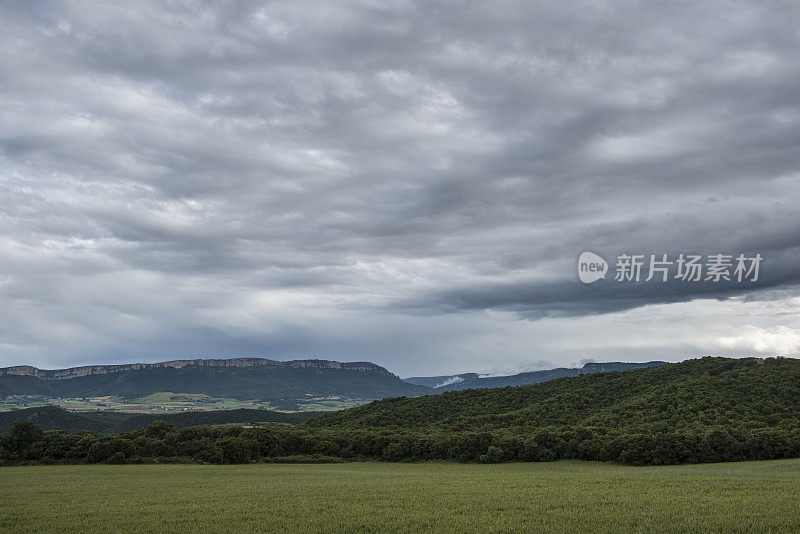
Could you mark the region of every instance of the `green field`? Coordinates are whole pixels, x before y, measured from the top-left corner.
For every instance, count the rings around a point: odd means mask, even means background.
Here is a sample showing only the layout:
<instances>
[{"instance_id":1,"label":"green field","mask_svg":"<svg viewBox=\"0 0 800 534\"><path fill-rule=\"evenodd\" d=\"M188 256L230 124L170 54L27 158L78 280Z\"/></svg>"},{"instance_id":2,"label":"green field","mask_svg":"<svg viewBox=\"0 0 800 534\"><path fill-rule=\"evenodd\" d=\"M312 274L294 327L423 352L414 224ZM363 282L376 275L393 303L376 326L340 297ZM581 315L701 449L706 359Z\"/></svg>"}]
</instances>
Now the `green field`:
<instances>
[{"instance_id":1,"label":"green field","mask_svg":"<svg viewBox=\"0 0 800 534\"><path fill-rule=\"evenodd\" d=\"M12 467L0 469L0 530L12 532L50 531L95 532L123 531L340 532L428 531L449 532L596 531L613 532L698 532L721 531L758 532L800 532L800 460L772 461L659 467L627 467L598 463L568 462L488 465L436 463L408 464L368 463L313 465L260 465L228 466L169 465Z\"/></svg>"}]
</instances>

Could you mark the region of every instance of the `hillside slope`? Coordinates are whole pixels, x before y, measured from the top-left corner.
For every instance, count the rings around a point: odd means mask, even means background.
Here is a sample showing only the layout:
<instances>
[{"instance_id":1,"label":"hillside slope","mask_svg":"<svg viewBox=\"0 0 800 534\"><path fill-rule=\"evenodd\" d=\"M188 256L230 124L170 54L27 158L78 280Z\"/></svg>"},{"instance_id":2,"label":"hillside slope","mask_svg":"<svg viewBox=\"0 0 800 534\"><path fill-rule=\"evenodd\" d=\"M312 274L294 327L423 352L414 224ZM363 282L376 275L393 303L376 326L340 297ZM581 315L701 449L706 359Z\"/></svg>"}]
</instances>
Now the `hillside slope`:
<instances>
[{"instance_id":1,"label":"hillside slope","mask_svg":"<svg viewBox=\"0 0 800 534\"><path fill-rule=\"evenodd\" d=\"M600 428L607 432L673 430L681 428L699 428L719 425L732 428L797 428L800 424L800 360L780 358L758 359L732 359L707 357L680 363L623 372L587 374L519 387L459 391L410 399L400 398L379 400L364 406L326 415L307 423L315 427L372 429L513 430L523 432L544 427L578 426Z\"/></svg>"},{"instance_id":2,"label":"hillside slope","mask_svg":"<svg viewBox=\"0 0 800 534\"><path fill-rule=\"evenodd\" d=\"M141 397L158 392L168 391L176 393L201 393L214 397L224 397L246 400L296 399L306 395L326 396L337 395L350 398L377 399L392 396L425 394L432 392L429 388L404 382L381 366L367 362L340 363L322 360L299 360L283 362L258 358L241 358L225 360L189 360L144 364L93 366L59 370L41 370L33 367L23 366L0 369L0 397L15 395L36 395L56 397L88 397L113 395L130 398Z\"/></svg>"}]
</instances>

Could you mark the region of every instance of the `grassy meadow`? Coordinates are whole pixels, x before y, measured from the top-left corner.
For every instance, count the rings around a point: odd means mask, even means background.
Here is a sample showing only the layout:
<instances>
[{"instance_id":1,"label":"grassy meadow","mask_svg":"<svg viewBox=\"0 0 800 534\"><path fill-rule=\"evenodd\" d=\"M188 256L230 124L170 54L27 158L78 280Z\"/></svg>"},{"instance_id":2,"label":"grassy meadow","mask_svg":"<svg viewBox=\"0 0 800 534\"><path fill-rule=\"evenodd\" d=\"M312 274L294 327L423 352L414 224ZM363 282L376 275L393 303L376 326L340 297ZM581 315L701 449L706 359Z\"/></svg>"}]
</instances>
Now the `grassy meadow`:
<instances>
[{"instance_id":1,"label":"grassy meadow","mask_svg":"<svg viewBox=\"0 0 800 534\"><path fill-rule=\"evenodd\" d=\"M309 465L260 464L223 466L165 465L7 467L0 469L0 532L70 531L75 532L109 532L113 531L338 532L430 531L447 532L595 531L618 532L800 532L800 460L771 461L658 467L631 467L585 462L515 463L492 465L435 463L400 464L364 463Z\"/></svg>"}]
</instances>

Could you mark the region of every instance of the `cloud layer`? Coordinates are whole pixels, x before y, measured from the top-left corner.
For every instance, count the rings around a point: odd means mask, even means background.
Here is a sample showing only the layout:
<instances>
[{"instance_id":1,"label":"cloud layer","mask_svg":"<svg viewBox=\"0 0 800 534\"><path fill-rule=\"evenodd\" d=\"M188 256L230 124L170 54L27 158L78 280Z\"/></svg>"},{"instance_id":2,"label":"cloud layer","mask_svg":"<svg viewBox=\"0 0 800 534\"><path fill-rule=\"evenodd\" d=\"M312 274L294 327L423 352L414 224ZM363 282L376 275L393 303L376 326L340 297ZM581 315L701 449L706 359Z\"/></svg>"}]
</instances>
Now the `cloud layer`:
<instances>
[{"instance_id":1,"label":"cloud layer","mask_svg":"<svg viewBox=\"0 0 800 534\"><path fill-rule=\"evenodd\" d=\"M799 351L800 325L795 309L800 260L800 127L800 8L796 3L714 2L692 3L586 2L567 8L550 2L154 2L86 4L19 1L0 5L0 365L22 363L56 366L80 363L249 354L283 358L310 356L375 361L409 374L569 363L584 358L682 358L708 352ZM613 258L622 253L760 253L766 258L757 284L579 284L574 262L585 249ZM665 321L680 330L641 346L642 332L663 332ZM596 343L610 333L613 344Z\"/></svg>"}]
</instances>

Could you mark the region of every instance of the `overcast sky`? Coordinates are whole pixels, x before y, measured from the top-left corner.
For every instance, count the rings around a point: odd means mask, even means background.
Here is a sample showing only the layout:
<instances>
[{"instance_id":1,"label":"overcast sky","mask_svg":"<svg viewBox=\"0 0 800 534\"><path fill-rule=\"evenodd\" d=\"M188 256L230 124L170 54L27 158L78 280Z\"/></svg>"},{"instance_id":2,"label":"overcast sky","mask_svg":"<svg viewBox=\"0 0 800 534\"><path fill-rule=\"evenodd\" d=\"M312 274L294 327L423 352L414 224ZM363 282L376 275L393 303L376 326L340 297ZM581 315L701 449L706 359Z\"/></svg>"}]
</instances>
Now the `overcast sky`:
<instances>
[{"instance_id":1,"label":"overcast sky","mask_svg":"<svg viewBox=\"0 0 800 534\"><path fill-rule=\"evenodd\" d=\"M798 355L800 340L800 7L797 2L304 2L20 2L0 3L0 365L32 364L42 367L187 358L250 356L374 361L403 376L471 371L500 373L600 361L678 360L705 355ZM758 281L681 281L619 282L612 279L618 254L762 254ZM610 273L592 285L578 281L577 256L588 249L608 259Z\"/></svg>"}]
</instances>

